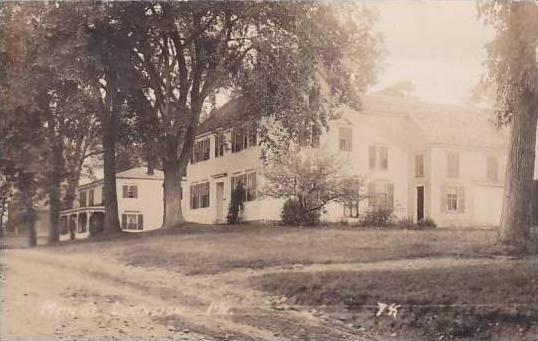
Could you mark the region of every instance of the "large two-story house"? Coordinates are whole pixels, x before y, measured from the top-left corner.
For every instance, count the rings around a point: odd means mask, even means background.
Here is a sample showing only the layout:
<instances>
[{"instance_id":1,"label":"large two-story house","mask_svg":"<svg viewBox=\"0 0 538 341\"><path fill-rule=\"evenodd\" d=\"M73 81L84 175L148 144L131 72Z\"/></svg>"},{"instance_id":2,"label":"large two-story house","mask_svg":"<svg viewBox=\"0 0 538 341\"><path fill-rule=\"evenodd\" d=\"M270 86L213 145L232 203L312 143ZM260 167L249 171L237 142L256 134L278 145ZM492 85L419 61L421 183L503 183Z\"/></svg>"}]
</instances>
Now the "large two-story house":
<instances>
[{"instance_id":1,"label":"large two-story house","mask_svg":"<svg viewBox=\"0 0 538 341\"><path fill-rule=\"evenodd\" d=\"M365 182L366 199L352 208L333 203L322 217L327 221L357 220L368 210L390 206L397 217L418 220L431 217L439 226L491 226L499 223L503 191L503 179L506 160L508 136L506 131L497 129L491 119L491 113L473 108L428 104L412 100L375 96L364 97L361 111L342 109L340 118L330 122L328 130L312 141L314 147L325 153L333 153L345 162L347 174L360 176ZM245 185L243 221L271 221L279 219L283 201L260 197L258 190L263 181L264 168L260 158L261 154L256 122L246 119L248 103L244 97L231 101L215 111L200 127L195 142L192 159L183 182L183 211L187 220L202 223L221 223L225 221L232 190L238 181Z\"/></svg>"},{"instance_id":2,"label":"large two-story house","mask_svg":"<svg viewBox=\"0 0 538 341\"><path fill-rule=\"evenodd\" d=\"M116 185L119 217L122 229L128 232L136 232L156 229L161 227L163 216L163 183L164 177L162 171L156 170L148 172L146 168L138 167L116 173ZM72 209L61 211L60 216L60 240L87 238L92 230L98 231L103 228L105 208L103 202L103 178L89 183L81 184L77 189L77 198Z\"/></svg>"}]
</instances>

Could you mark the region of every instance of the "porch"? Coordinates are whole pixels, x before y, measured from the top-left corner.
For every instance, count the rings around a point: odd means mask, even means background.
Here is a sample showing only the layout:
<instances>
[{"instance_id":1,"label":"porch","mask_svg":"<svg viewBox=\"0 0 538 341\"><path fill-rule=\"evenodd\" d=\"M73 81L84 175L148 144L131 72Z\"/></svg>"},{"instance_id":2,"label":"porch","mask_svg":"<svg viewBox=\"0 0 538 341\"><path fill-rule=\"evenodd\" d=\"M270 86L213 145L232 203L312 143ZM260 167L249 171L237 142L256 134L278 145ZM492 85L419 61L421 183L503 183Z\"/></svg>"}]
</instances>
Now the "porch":
<instances>
[{"instance_id":1,"label":"porch","mask_svg":"<svg viewBox=\"0 0 538 341\"><path fill-rule=\"evenodd\" d=\"M89 207L81 207L60 211L60 241L88 238L91 234L101 231L103 229L105 208L103 206L93 206Z\"/></svg>"}]
</instances>

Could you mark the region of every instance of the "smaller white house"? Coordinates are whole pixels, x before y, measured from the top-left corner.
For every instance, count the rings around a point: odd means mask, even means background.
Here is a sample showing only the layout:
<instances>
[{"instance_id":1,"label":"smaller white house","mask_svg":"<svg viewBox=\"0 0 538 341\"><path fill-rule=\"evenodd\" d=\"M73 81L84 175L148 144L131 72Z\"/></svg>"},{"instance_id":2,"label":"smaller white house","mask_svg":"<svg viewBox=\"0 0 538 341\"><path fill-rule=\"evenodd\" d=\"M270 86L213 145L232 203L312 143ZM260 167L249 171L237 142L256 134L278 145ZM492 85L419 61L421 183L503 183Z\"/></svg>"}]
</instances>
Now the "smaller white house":
<instances>
[{"instance_id":1,"label":"smaller white house","mask_svg":"<svg viewBox=\"0 0 538 341\"><path fill-rule=\"evenodd\" d=\"M155 170L150 174L143 166L116 173L116 183L119 217L122 229L129 232L137 232L151 230L161 227L163 214L163 184L164 176L162 171ZM77 189L77 198L72 209L61 211L60 216L61 227L60 232L60 240L87 238L93 232L97 232L103 229L105 211L103 193L103 178L93 182L80 185Z\"/></svg>"}]
</instances>

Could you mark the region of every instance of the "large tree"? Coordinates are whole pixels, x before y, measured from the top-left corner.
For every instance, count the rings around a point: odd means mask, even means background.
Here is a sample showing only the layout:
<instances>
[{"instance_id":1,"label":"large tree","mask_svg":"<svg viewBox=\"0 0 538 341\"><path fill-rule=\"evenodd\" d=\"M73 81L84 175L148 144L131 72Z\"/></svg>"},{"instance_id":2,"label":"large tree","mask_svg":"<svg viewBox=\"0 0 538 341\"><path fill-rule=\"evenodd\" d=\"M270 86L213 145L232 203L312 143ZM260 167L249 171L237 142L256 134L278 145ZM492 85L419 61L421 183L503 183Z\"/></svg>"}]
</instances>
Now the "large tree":
<instances>
[{"instance_id":1,"label":"large tree","mask_svg":"<svg viewBox=\"0 0 538 341\"><path fill-rule=\"evenodd\" d=\"M504 200L498 239L500 243L520 250L528 243L530 235L532 190L534 168L538 103L537 80L538 75L536 54L538 33L538 8L535 2L531 1L512 2L495 1L482 3L479 8L488 23L492 24L497 33L496 38L487 47L489 58L488 62L489 78L495 84L497 91L497 116L499 124L511 126L511 133L504 193Z\"/></svg>"},{"instance_id":2,"label":"large tree","mask_svg":"<svg viewBox=\"0 0 538 341\"><path fill-rule=\"evenodd\" d=\"M354 90L363 90L374 78L379 50L379 39L371 30L373 16L363 8L350 4L340 4L301 2L218 2L201 1L197 2L145 2L126 5L117 20L132 28L127 34L133 61L133 71L138 75L139 87L134 95L138 113L146 127L146 142L160 155L165 176L164 185L164 202L165 208L163 228L179 226L183 221L180 182L191 156L194 140L203 109L211 95L222 89L229 89L253 99L251 112L256 116L272 116L284 126L292 139L302 134L306 123L308 127L325 125L331 115L331 105L344 102L357 105ZM319 105L314 107L309 99L314 95Z\"/></svg>"},{"instance_id":3,"label":"large tree","mask_svg":"<svg viewBox=\"0 0 538 341\"><path fill-rule=\"evenodd\" d=\"M73 82L80 84L79 89L90 95L94 109L93 113L98 125L88 129L99 127L104 163L104 184L105 232L121 232L118 214L116 179L116 148L120 131L122 118L126 111L126 91L131 85L128 69L130 55L125 43L125 25L117 20L118 15L129 3L93 2L91 3L57 3L52 5L45 22L47 40L43 42L41 64L46 65L65 82ZM80 174L80 169L88 152L81 151L85 142L80 138L74 143L78 162L74 166L75 174ZM67 201L71 202L73 197L69 196ZM96 123L90 119L88 123Z\"/></svg>"}]
</instances>

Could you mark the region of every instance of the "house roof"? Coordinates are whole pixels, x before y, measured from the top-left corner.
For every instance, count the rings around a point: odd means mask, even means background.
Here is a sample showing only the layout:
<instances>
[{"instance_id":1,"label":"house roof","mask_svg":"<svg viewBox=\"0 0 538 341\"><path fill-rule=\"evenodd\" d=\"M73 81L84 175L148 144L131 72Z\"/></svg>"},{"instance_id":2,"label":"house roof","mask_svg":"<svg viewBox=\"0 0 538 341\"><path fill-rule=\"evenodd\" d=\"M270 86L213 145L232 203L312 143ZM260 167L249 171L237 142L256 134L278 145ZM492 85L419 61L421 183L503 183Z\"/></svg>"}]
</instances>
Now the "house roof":
<instances>
[{"instance_id":1,"label":"house roof","mask_svg":"<svg viewBox=\"0 0 538 341\"><path fill-rule=\"evenodd\" d=\"M116 173L116 178L123 179L143 179L164 180L164 172L155 169L153 175L147 174L147 167L136 167L127 170ZM89 182L80 184L79 187L88 187L97 183L103 182L103 177L101 176L100 178L94 181Z\"/></svg>"},{"instance_id":2,"label":"house roof","mask_svg":"<svg viewBox=\"0 0 538 341\"><path fill-rule=\"evenodd\" d=\"M197 135L202 135L208 132L221 128L229 126L244 120L247 120L253 109L253 103L247 96L240 96L229 101L222 106L212 111L208 117L200 124L197 130Z\"/></svg>"},{"instance_id":3,"label":"house roof","mask_svg":"<svg viewBox=\"0 0 538 341\"><path fill-rule=\"evenodd\" d=\"M420 133L429 143L442 144L454 144L470 146L477 146L497 148L506 146L508 141L508 130L495 127L493 110L485 110L480 108L428 103L413 99L400 98L376 95L362 96L362 106L361 113L365 115L364 119L369 116L384 117L386 122L390 121L392 117L408 118L420 129ZM201 135L219 128L229 126L240 121L248 119L249 114L253 107L252 101L244 97L239 97L230 101L213 112L199 127L197 134ZM410 137L417 135L411 132Z\"/></svg>"}]
</instances>

